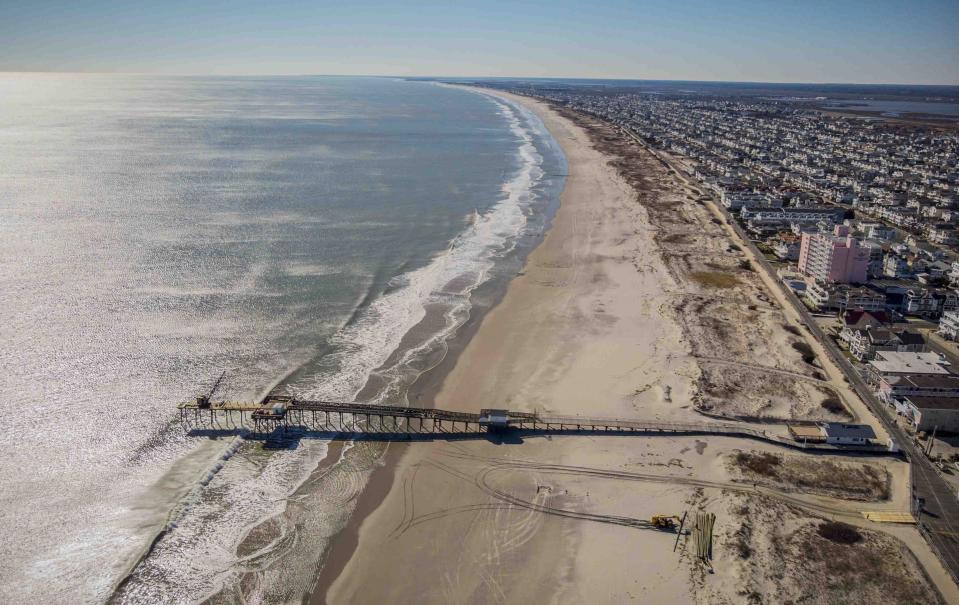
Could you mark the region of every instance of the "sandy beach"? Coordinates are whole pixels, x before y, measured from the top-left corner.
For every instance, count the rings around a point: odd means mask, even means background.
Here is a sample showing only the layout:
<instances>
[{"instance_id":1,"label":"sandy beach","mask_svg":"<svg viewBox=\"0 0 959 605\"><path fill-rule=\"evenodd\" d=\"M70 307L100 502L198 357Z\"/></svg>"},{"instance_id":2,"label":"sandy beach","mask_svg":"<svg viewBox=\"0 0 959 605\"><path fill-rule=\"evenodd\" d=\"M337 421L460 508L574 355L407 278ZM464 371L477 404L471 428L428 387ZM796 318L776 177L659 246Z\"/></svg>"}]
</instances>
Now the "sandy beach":
<instances>
[{"instance_id":1,"label":"sandy beach","mask_svg":"<svg viewBox=\"0 0 959 605\"><path fill-rule=\"evenodd\" d=\"M908 465L892 458L868 459L789 453L785 448L729 438L594 436L558 436L499 441L481 439L411 443L397 456L381 503L358 507L372 512L358 520L345 546L334 547L336 576L325 570L311 599L315 603L480 603L559 602L650 603L781 602L804 594L823 604L840 595L859 598L893 594L901 602L935 602L950 586L925 543L908 527L882 531L863 522L861 511L908 511ZM791 324L764 282L744 261L711 211L650 155L626 172L604 145L628 145L612 131L589 131L535 100L513 97L539 114L566 154L570 173L552 226L502 300L485 317L430 398L441 409L473 411L486 407L580 415L701 422L749 417L778 432L785 420L856 418L868 413L849 391ZM715 570L698 563L691 545L674 533L637 527L634 521L682 513L705 509L718 515ZM829 561L801 555L834 547L815 531L826 517L861 527L862 542L844 551L852 561L871 560L873 581L851 581L859 566L831 573L835 583L818 580ZM773 481L748 465L751 455L782 469ZM864 478L856 486L832 483L838 467L846 475ZM791 485L801 475L805 489Z\"/></svg>"}]
</instances>

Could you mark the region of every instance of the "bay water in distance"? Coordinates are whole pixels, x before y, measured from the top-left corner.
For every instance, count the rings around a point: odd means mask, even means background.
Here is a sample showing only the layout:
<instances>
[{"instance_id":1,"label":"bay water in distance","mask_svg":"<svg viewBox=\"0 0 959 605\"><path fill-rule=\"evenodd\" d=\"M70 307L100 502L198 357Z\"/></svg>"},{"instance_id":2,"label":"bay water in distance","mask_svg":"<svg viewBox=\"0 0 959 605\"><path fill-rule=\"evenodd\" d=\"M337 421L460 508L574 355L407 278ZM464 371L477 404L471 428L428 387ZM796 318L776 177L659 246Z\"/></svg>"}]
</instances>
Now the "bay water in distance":
<instances>
[{"instance_id":1,"label":"bay water in distance","mask_svg":"<svg viewBox=\"0 0 959 605\"><path fill-rule=\"evenodd\" d=\"M476 292L516 270L518 249L539 235L562 187L565 159L538 119L518 106L473 91L394 79L313 77L219 78L49 74L0 74L0 435L7 451L0 459L0 502L5 528L0 544L0 600L10 602L190 603L212 597L216 602L298 602L310 588L330 539L342 525L386 446L367 442L336 444L305 438L287 449L271 450L241 437L190 437L179 423L175 405L202 392L225 369L228 374L214 398L253 400L274 389L304 397L402 403L407 385L442 356L446 341L468 317Z\"/></svg>"}]
</instances>

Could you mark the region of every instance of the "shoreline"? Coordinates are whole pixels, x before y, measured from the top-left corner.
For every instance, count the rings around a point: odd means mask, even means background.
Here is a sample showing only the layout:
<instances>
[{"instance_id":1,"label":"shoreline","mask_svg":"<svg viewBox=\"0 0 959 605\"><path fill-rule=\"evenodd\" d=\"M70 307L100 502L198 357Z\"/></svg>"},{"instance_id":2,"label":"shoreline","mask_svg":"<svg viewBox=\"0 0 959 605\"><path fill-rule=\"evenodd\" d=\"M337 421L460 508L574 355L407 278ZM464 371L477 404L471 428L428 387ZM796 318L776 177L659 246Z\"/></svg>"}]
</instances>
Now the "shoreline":
<instances>
[{"instance_id":1,"label":"shoreline","mask_svg":"<svg viewBox=\"0 0 959 605\"><path fill-rule=\"evenodd\" d=\"M509 285L516 276L521 275L531 254L540 246L552 227L553 221L561 206L561 192L543 208L542 225L538 232L523 234L519 239L500 275L495 275L475 289L471 295L471 305L469 317L445 343L446 350L439 361L416 378L407 389L407 400L410 405L432 408L446 378L458 362L463 352L481 327L486 316L498 306L508 294ZM350 561L358 545L360 529L366 519L382 505L396 478L396 473L408 451L406 443L399 442L388 450L381 467L374 472L360 496L355 509L348 522L336 535L329 546L316 581L311 591L303 600L304 605L326 605L328 591ZM474 92L482 90L481 94L498 95L487 89L461 86ZM513 98L514 102L525 107L520 100Z\"/></svg>"},{"instance_id":2,"label":"shoreline","mask_svg":"<svg viewBox=\"0 0 959 605\"><path fill-rule=\"evenodd\" d=\"M322 605L327 603L326 596L330 586L343 571L351 558L350 554L357 548L359 540L359 532L363 521L378 508L387 495L392 486L397 464L407 450L407 444L400 442L390 444L379 468L374 471L358 499L348 522L335 536L328 547L314 585L301 601L306 605Z\"/></svg>"}]
</instances>

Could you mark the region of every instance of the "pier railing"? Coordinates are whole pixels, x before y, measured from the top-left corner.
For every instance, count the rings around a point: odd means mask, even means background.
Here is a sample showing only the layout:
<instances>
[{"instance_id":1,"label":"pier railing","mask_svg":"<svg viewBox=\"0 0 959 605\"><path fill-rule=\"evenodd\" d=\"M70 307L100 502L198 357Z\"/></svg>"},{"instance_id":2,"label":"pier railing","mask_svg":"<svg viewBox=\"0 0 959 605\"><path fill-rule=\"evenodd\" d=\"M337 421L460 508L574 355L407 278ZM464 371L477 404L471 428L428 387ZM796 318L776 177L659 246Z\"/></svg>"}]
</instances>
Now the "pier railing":
<instances>
[{"instance_id":1,"label":"pier railing","mask_svg":"<svg viewBox=\"0 0 959 605\"><path fill-rule=\"evenodd\" d=\"M222 431L252 430L255 434L296 429L353 436L365 434L388 434L397 436L430 433L482 434L491 431L519 431L534 434L573 434L577 433L711 435L737 437L773 443L796 449L827 452L853 452L877 454L889 454L885 447L878 445L854 446L838 446L821 443L804 443L742 423L704 422L690 423L614 418L572 416L501 410L482 410L478 413L452 411L440 409L365 403L300 400L285 396L271 396L259 404L244 402L211 402L200 399L178 405L181 417L186 428L201 430L206 434ZM498 415L500 421L491 423L490 418Z\"/></svg>"}]
</instances>

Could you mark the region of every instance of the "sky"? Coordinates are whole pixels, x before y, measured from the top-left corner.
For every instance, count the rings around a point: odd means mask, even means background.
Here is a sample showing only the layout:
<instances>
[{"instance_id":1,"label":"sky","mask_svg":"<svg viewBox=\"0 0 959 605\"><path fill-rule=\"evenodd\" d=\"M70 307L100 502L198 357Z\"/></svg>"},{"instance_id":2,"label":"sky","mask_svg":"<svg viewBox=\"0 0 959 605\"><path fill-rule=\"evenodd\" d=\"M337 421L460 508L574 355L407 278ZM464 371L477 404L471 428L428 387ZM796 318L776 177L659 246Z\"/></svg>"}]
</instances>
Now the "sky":
<instances>
[{"instance_id":1,"label":"sky","mask_svg":"<svg viewBox=\"0 0 959 605\"><path fill-rule=\"evenodd\" d=\"M0 71L76 71L187 74L341 74L345 75L570 77L795 82L959 84L959 0L873 1L635 0L428 1L344 0L336 2L292 0L159 0L0 0Z\"/></svg>"}]
</instances>

